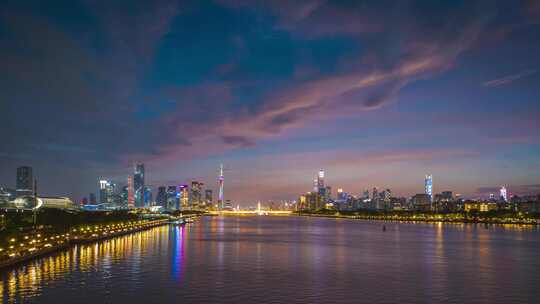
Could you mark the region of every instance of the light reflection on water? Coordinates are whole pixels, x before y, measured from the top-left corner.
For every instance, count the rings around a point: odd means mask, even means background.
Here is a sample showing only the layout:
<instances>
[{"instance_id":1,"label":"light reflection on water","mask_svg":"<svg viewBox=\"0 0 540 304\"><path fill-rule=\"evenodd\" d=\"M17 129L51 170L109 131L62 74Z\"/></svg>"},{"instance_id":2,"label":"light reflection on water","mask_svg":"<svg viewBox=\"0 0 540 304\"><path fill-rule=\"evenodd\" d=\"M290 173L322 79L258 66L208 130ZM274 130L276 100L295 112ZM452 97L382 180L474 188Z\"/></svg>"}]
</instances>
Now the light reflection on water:
<instances>
[{"instance_id":1,"label":"light reflection on water","mask_svg":"<svg viewBox=\"0 0 540 304\"><path fill-rule=\"evenodd\" d=\"M529 226L489 226L464 224L375 222L335 219L292 217L208 217L185 227L165 226L93 244L81 245L5 272L0 277L0 292L4 303L87 303L91 302L168 303L172 302L205 303L211 302L230 303L356 303L360 302L415 303L453 302L458 303L526 303L540 295L540 234L538 228ZM387 229L382 231L383 223Z\"/></svg>"}]
</instances>

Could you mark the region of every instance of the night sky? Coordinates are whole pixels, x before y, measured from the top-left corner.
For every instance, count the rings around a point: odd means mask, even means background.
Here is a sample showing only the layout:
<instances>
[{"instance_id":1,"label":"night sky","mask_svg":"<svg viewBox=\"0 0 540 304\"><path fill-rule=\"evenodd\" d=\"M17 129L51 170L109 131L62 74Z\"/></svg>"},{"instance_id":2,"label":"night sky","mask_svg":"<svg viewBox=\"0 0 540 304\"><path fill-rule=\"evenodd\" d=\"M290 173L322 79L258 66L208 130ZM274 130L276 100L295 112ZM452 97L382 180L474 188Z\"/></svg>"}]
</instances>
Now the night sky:
<instances>
[{"instance_id":1,"label":"night sky","mask_svg":"<svg viewBox=\"0 0 540 304\"><path fill-rule=\"evenodd\" d=\"M512 194L540 193L540 1L259 1L255 0L177 1L2 1L0 12L0 185L14 188L17 165L32 165L42 194L67 195L76 200L98 190L98 178L108 178L123 185L135 162L145 162L147 185L176 185L197 178L216 190L219 164L225 163L225 197L246 206L255 200L292 199L312 188L312 181L319 169L325 169L327 183L355 195L375 186L391 188L396 195L422 194L424 174L433 173L434 192L449 190L468 196L488 195L505 183Z\"/></svg>"}]
</instances>

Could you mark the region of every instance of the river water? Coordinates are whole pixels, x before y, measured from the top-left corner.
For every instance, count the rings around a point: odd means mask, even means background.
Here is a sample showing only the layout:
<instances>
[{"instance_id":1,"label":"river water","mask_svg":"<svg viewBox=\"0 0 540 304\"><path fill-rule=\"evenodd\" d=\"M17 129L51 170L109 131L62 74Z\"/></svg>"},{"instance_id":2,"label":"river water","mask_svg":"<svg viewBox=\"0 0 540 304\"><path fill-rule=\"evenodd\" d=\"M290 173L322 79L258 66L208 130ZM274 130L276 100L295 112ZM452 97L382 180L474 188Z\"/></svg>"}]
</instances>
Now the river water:
<instances>
[{"instance_id":1,"label":"river water","mask_svg":"<svg viewBox=\"0 0 540 304\"><path fill-rule=\"evenodd\" d=\"M540 299L540 230L533 227L408 223L298 217L206 217L183 227L165 226L93 244L79 246L4 272L0 276L0 292L4 303L306 303L534 303Z\"/></svg>"}]
</instances>

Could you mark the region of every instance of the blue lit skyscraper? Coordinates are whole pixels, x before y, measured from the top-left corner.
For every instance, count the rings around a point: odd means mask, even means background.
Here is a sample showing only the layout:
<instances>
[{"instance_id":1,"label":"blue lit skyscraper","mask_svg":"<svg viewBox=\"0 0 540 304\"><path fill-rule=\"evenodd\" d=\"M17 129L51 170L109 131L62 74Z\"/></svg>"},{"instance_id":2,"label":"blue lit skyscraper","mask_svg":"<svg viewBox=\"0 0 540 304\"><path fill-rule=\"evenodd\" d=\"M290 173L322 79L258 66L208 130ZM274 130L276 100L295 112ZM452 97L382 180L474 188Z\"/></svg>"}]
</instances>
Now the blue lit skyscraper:
<instances>
[{"instance_id":1,"label":"blue lit skyscraper","mask_svg":"<svg viewBox=\"0 0 540 304\"><path fill-rule=\"evenodd\" d=\"M429 174L425 176L425 194L429 196L430 202L432 202L432 197L433 199L432 192L432 185L433 187L432 180L432 176L433 175Z\"/></svg>"},{"instance_id":2,"label":"blue lit skyscraper","mask_svg":"<svg viewBox=\"0 0 540 304\"><path fill-rule=\"evenodd\" d=\"M135 166L134 179L134 187L135 203L135 207L139 207L140 208L144 207L145 193L145 183L144 174L145 170L144 168L144 164L138 164Z\"/></svg>"}]
</instances>

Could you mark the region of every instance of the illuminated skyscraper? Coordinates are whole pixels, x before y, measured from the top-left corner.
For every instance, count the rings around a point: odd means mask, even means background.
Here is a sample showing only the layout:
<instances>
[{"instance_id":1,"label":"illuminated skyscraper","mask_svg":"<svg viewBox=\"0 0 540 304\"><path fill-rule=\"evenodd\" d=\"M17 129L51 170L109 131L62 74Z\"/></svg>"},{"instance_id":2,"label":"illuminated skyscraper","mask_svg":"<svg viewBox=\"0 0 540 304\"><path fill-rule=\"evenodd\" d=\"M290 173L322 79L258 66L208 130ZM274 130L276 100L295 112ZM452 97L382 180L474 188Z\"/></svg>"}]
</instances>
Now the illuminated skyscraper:
<instances>
[{"instance_id":1,"label":"illuminated skyscraper","mask_svg":"<svg viewBox=\"0 0 540 304\"><path fill-rule=\"evenodd\" d=\"M189 208L189 189L188 185L180 185L179 188L180 208L180 209L185 210Z\"/></svg>"},{"instance_id":2,"label":"illuminated skyscraper","mask_svg":"<svg viewBox=\"0 0 540 304\"><path fill-rule=\"evenodd\" d=\"M191 206L197 208L202 204L202 189L203 183L196 181L192 181L191 186Z\"/></svg>"},{"instance_id":3,"label":"illuminated skyscraper","mask_svg":"<svg viewBox=\"0 0 540 304\"><path fill-rule=\"evenodd\" d=\"M323 169L321 169L318 174L317 179L317 183L318 189L325 188L324 178L325 174Z\"/></svg>"},{"instance_id":4,"label":"illuminated skyscraper","mask_svg":"<svg viewBox=\"0 0 540 304\"><path fill-rule=\"evenodd\" d=\"M113 203L113 196L115 188L116 185L110 181L106 180L100 180L99 183L99 194L100 204L109 204Z\"/></svg>"},{"instance_id":5,"label":"illuminated skyscraper","mask_svg":"<svg viewBox=\"0 0 540 304\"><path fill-rule=\"evenodd\" d=\"M134 208L135 204L133 203L135 202L134 191L133 178L130 174L130 176L128 176L127 185L127 193L128 191L127 198L127 202L128 208Z\"/></svg>"},{"instance_id":6,"label":"illuminated skyscraper","mask_svg":"<svg viewBox=\"0 0 540 304\"><path fill-rule=\"evenodd\" d=\"M213 191L210 189L206 189L205 192L205 203L207 207L208 207L212 206L213 202Z\"/></svg>"},{"instance_id":7,"label":"illuminated skyscraper","mask_svg":"<svg viewBox=\"0 0 540 304\"><path fill-rule=\"evenodd\" d=\"M136 164L135 168L134 177L134 189L135 207L140 207L138 208L144 207L145 203L145 173L144 164Z\"/></svg>"},{"instance_id":8,"label":"illuminated skyscraper","mask_svg":"<svg viewBox=\"0 0 540 304\"><path fill-rule=\"evenodd\" d=\"M507 199L507 190L505 186L502 186L500 189L500 198L505 202L509 201Z\"/></svg>"},{"instance_id":9,"label":"illuminated skyscraper","mask_svg":"<svg viewBox=\"0 0 540 304\"><path fill-rule=\"evenodd\" d=\"M218 180L219 193L218 194L218 208L221 208L221 210L224 206L224 179L223 168L223 164L221 164L220 167L220 174Z\"/></svg>"},{"instance_id":10,"label":"illuminated skyscraper","mask_svg":"<svg viewBox=\"0 0 540 304\"><path fill-rule=\"evenodd\" d=\"M28 166L22 166L17 168L16 186L16 190L17 196L30 195L34 194L33 193L33 185L32 168Z\"/></svg>"},{"instance_id":11,"label":"illuminated skyscraper","mask_svg":"<svg viewBox=\"0 0 540 304\"><path fill-rule=\"evenodd\" d=\"M343 189L342 188L338 188L337 191L337 200L340 201L345 201L347 198L347 193L343 192Z\"/></svg>"},{"instance_id":12,"label":"illuminated skyscraper","mask_svg":"<svg viewBox=\"0 0 540 304\"><path fill-rule=\"evenodd\" d=\"M145 186L144 189L144 207L150 207L152 204L153 197L152 195L152 191L150 187L149 186Z\"/></svg>"},{"instance_id":13,"label":"illuminated skyscraper","mask_svg":"<svg viewBox=\"0 0 540 304\"><path fill-rule=\"evenodd\" d=\"M167 209L167 188L163 186L159 186L158 189L156 197L156 204L164 209Z\"/></svg>"},{"instance_id":14,"label":"illuminated skyscraper","mask_svg":"<svg viewBox=\"0 0 540 304\"><path fill-rule=\"evenodd\" d=\"M164 209L173 210L177 210L179 206L179 197L176 186L168 186L166 190L166 193L162 193L162 196L166 196L165 197L161 199L164 200L163 205L162 205ZM165 187L160 187L160 191L165 192ZM159 192L158 195L159 197Z\"/></svg>"},{"instance_id":15,"label":"illuminated skyscraper","mask_svg":"<svg viewBox=\"0 0 540 304\"><path fill-rule=\"evenodd\" d=\"M432 194L432 176L433 175L429 174L425 176L425 194L429 196L430 200L431 202L433 197Z\"/></svg>"}]
</instances>

